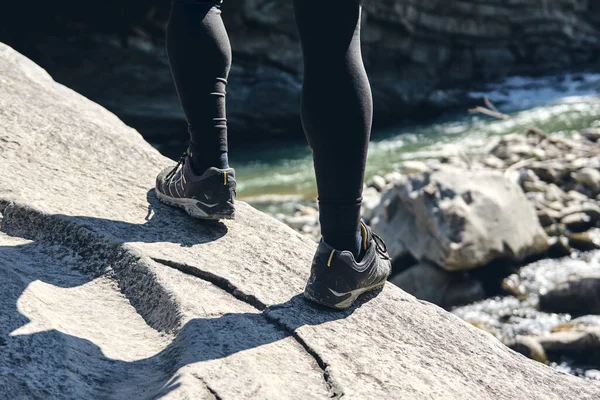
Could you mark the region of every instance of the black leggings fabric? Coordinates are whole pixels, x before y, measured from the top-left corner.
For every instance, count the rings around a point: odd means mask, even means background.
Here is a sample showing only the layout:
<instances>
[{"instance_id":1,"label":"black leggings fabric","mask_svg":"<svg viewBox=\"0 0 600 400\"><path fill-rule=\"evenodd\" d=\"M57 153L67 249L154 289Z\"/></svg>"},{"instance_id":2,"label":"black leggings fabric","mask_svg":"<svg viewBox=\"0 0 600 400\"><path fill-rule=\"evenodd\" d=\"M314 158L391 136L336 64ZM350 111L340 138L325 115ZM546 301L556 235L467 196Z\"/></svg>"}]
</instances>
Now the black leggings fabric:
<instances>
[{"instance_id":1,"label":"black leggings fabric","mask_svg":"<svg viewBox=\"0 0 600 400\"><path fill-rule=\"evenodd\" d=\"M358 235L363 182L372 118L372 96L360 49L360 22L361 8L359 0L294 0L296 19L304 56L304 77L301 116L306 137L312 149L318 187L321 229L325 241L335 248L351 250L357 255L360 239ZM231 50L228 37L220 15L219 1L174 0L167 38L168 53L179 96L190 126L191 141L209 159L217 158L219 152L227 152L227 132L225 116L225 86L231 62Z\"/></svg>"},{"instance_id":2,"label":"black leggings fabric","mask_svg":"<svg viewBox=\"0 0 600 400\"><path fill-rule=\"evenodd\" d=\"M221 11L217 5L221 1L175 0L172 4L170 17L167 28L167 52L178 95L187 120L191 140L190 148L195 155L192 159L193 163L201 164L199 173L211 166L221 167L221 154L227 152L226 88L232 58L229 38L221 17Z\"/></svg>"},{"instance_id":3,"label":"black leggings fabric","mask_svg":"<svg viewBox=\"0 0 600 400\"><path fill-rule=\"evenodd\" d=\"M301 115L305 134L312 149L318 189L321 229L324 240L335 248L352 250L357 254L359 245L356 241L359 225L365 167L372 120L372 99L370 86L363 64L360 46L360 0L295 0L294 4L297 25L301 40L304 59L304 74Z\"/></svg>"}]
</instances>

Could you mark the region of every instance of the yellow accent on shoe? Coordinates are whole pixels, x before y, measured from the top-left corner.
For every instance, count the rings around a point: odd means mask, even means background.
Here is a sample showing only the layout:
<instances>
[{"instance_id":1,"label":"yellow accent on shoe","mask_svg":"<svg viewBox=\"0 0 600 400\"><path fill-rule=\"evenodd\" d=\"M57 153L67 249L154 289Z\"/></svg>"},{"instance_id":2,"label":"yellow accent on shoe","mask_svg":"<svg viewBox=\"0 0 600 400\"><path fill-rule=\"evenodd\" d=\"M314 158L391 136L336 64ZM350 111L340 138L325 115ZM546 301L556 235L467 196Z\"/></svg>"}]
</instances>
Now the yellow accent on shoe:
<instances>
[{"instance_id":1,"label":"yellow accent on shoe","mask_svg":"<svg viewBox=\"0 0 600 400\"><path fill-rule=\"evenodd\" d=\"M225 171L224 174L224 185L228 184L227 183L227 171Z\"/></svg>"},{"instance_id":2,"label":"yellow accent on shoe","mask_svg":"<svg viewBox=\"0 0 600 400\"><path fill-rule=\"evenodd\" d=\"M331 263L335 250L332 250L329 257L328 261L327 266L330 267Z\"/></svg>"},{"instance_id":3,"label":"yellow accent on shoe","mask_svg":"<svg viewBox=\"0 0 600 400\"><path fill-rule=\"evenodd\" d=\"M367 249L367 231L365 226L364 223L360 222L362 223L360 224L363 235L363 245L365 252Z\"/></svg>"},{"instance_id":4,"label":"yellow accent on shoe","mask_svg":"<svg viewBox=\"0 0 600 400\"><path fill-rule=\"evenodd\" d=\"M194 155L193 154L191 151L189 154L190 158Z\"/></svg>"}]
</instances>

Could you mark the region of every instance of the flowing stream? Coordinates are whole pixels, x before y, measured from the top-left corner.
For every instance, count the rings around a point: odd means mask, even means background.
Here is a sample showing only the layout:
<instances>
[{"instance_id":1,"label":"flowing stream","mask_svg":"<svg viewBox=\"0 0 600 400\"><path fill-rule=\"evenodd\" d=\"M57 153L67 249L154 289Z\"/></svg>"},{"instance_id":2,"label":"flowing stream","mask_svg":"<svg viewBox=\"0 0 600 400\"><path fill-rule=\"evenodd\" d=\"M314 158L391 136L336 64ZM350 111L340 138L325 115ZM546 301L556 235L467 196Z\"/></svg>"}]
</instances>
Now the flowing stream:
<instances>
[{"instance_id":1,"label":"flowing stream","mask_svg":"<svg viewBox=\"0 0 600 400\"><path fill-rule=\"evenodd\" d=\"M464 113L448 115L429 122L402 126L373 133L367 165L367 178L396 170L399 164L405 160L426 159L477 153L486 150L492 137L512 133L523 133L527 127L535 125L549 133L559 133L567 135L579 129L600 126L600 74L582 74L540 78L526 78L514 77L486 87L482 92L472 93L474 97L487 96L500 111L511 116L511 120L499 120L482 115L470 115L466 109ZM310 149L306 143L302 142L263 144L259 147L230 153L231 165L235 167L238 180L238 197L269 213L292 211L294 202L315 200L316 190Z\"/></svg>"}]
</instances>

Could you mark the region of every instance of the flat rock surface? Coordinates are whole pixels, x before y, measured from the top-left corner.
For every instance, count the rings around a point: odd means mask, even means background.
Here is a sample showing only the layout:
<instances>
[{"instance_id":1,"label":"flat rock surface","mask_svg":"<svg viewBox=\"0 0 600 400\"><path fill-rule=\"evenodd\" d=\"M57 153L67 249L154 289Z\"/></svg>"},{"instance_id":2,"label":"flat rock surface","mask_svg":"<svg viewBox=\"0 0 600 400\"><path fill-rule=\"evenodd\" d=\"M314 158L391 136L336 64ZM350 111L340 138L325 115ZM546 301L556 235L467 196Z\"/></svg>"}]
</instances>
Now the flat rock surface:
<instances>
[{"instance_id":1,"label":"flat rock surface","mask_svg":"<svg viewBox=\"0 0 600 400\"><path fill-rule=\"evenodd\" d=\"M6 46L0 45L0 211L2 215L0 243L1 336L0 373L11 378L0 380L0 390L15 398L153 398L159 396L175 398L415 398L508 399L521 398L576 399L600 397L600 385L557 372L515 353L490 336L433 305L419 301L390 284L376 298L367 298L346 312L325 311L305 301L301 295L316 244L277 221L238 201L238 220L224 223L203 223L158 203L152 191L156 171L171 163L111 113L52 80L43 70Z\"/></svg>"}]
</instances>

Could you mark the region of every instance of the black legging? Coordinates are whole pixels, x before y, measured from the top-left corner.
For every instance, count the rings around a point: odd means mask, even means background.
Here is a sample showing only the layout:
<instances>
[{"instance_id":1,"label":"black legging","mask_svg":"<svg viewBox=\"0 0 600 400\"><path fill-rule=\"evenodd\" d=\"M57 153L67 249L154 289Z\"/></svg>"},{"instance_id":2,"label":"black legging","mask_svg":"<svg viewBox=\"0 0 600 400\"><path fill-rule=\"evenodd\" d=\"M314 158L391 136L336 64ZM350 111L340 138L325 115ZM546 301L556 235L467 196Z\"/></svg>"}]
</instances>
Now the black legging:
<instances>
[{"instance_id":1,"label":"black legging","mask_svg":"<svg viewBox=\"0 0 600 400\"><path fill-rule=\"evenodd\" d=\"M372 97L360 50L360 18L361 8L359 0L293 0L304 57L304 80L302 98L302 121L306 137L313 151L319 198L321 230L324 240L333 247L358 253L360 209L367 151L372 121ZM201 168L216 165L223 160L222 153L227 153L227 132L225 116L225 88L231 61L231 49L228 37L220 15L219 5L222 1L174 0L167 36L167 49L178 92L189 124L192 145Z\"/></svg>"}]
</instances>

